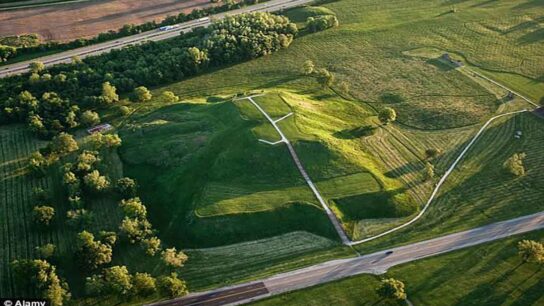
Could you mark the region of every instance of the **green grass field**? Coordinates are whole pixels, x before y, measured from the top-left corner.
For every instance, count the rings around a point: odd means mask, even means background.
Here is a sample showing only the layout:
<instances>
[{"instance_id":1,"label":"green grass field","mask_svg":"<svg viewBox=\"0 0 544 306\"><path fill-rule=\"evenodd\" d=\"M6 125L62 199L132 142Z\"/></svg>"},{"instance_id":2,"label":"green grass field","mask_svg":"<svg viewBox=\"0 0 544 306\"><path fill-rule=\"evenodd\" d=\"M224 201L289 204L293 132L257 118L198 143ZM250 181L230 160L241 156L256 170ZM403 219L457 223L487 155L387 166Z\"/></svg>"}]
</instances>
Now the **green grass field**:
<instances>
[{"instance_id":1,"label":"green grass field","mask_svg":"<svg viewBox=\"0 0 544 306\"><path fill-rule=\"evenodd\" d=\"M544 281L544 270L536 264L528 263L523 264L517 253L516 243L523 239L544 240L544 233L540 231L458 251L445 255L420 260L395 267L382 276L362 275L282 295L251 304L254 305L401 305L406 304L384 301L374 292L381 278L393 277L404 282L409 300L415 305L541 305L544 301L544 293L541 289Z\"/></svg>"}]
</instances>

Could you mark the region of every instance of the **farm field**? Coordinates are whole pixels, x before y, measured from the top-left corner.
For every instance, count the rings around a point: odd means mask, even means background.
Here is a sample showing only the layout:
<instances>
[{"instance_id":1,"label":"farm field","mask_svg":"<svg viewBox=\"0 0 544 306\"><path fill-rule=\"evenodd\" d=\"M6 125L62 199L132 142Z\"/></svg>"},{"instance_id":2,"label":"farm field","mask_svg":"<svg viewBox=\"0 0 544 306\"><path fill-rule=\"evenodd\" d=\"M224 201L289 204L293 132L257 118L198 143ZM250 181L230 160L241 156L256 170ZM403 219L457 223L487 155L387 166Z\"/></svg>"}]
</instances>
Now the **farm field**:
<instances>
[{"instance_id":1,"label":"farm field","mask_svg":"<svg viewBox=\"0 0 544 306\"><path fill-rule=\"evenodd\" d=\"M101 0L88 1L58 5L47 7L37 7L6 11L0 12L0 36L7 36L31 33L36 33L45 41L67 41L95 36L100 33L119 28L126 24L138 24L154 20L158 21L163 19L168 15L176 15L182 12L189 13L194 9L203 8L211 5L208 0L185 0L181 1L169 0L162 0L150 2L142 1L120 0L107 1Z\"/></svg>"},{"instance_id":2,"label":"farm field","mask_svg":"<svg viewBox=\"0 0 544 306\"><path fill-rule=\"evenodd\" d=\"M541 305L544 301L544 293L541 289L543 284L544 271L535 264L523 263L517 253L516 243L523 239L531 239L543 242L544 233L540 231L466 249L398 266L391 269L384 275L379 276L369 275L362 275L282 295L251 304L260 306L271 305L382 305L405 305L405 303L389 302L380 298L375 291L380 279L392 277L401 280L405 283L408 299L415 305Z\"/></svg>"}]
</instances>

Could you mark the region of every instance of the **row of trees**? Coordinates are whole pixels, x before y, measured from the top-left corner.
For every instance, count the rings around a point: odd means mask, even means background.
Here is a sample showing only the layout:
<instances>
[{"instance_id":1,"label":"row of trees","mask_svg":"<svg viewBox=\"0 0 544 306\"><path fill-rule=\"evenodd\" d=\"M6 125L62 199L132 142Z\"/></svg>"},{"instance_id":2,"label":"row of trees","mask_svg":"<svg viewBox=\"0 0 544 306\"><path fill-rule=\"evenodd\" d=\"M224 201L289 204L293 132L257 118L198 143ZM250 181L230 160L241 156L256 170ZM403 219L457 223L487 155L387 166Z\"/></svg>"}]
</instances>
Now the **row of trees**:
<instances>
[{"instance_id":1,"label":"row of trees","mask_svg":"<svg viewBox=\"0 0 544 306\"><path fill-rule=\"evenodd\" d=\"M53 41L37 45L18 48L12 46L0 45L0 62L15 58L19 56L33 54L48 51L60 51L73 49L136 34L156 29L162 26L172 25L198 19L207 16L239 8L244 6L266 1L268 0L248 0L234 1L231 0L227 1L211 1L214 2L224 2L222 6L217 6L201 9L196 9L187 14L183 13L173 16L168 16L159 23L154 21L148 22L138 25L130 24L126 24L121 28L116 31L112 30L107 32L101 33L94 37L86 39L81 38L68 42L59 42Z\"/></svg>"},{"instance_id":2,"label":"row of trees","mask_svg":"<svg viewBox=\"0 0 544 306\"><path fill-rule=\"evenodd\" d=\"M118 102L121 94L129 94L134 102L144 102L151 99L151 94L145 86L154 86L176 81L198 73L212 66L218 66L241 61L269 54L290 45L297 32L296 24L290 22L288 18L267 13L253 13L227 17L214 23L208 28L194 31L166 41L154 42L129 47L86 59L82 61L76 58L71 64L61 64L46 70L42 63L32 63L30 74L0 79L0 85L3 89L0 93L0 122L27 122L32 130L45 137L49 137L78 126L82 123L88 125L99 120L94 112L89 114L88 110L109 106Z\"/></svg>"}]
</instances>

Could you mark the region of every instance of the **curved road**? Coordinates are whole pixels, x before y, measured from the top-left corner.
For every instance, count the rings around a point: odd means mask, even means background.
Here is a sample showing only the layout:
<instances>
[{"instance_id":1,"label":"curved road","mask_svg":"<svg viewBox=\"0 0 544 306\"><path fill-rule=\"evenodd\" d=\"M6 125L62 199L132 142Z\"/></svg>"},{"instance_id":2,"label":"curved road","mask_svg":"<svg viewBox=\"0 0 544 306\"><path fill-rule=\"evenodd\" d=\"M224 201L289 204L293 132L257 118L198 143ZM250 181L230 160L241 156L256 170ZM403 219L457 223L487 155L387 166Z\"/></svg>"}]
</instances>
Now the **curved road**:
<instances>
[{"instance_id":1,"label":"curved road","mask_svg":"<svg viewBox=\"0 0 544 306\"><path fill-rule=\"evenodd\" d=\"M231 11L210 16L210 18L205 18L194 20L179 24L175 28L165 31L153 30L115 40L71 50L47 56L0 67L0 77L29 72L28 65L34 61L41 61L47 66L63 63L67 63L71 62L72 57L77 56L83 58L109 52L114 49L119 49L124 47L149 41L158 41L176 37L182 32L188 32L195 28L209 26L213 20L223 18L229 15L233 15L251 12L272 12L290 8L306 4L314 0L272 0L265 3L254 5Z\"/></svg>"},{"instance_id":2,"label":"curved road","mask_svg":"<svg viewBox=\"0 0 544 306\"><path fill-rule=\"evenodd\" d=\"M230 305L246 303L274 295L329 282L351 276L365 273L380 274L385 273L388 268L401 264L436 255L449 252L535 230L544 229L544 212L543 212L493 224L424 241L390 249L391 253L383 251L353 258L334 260L293 271L276 275L265 279L205 292L191 294L187 297L150 304L154 306L177 305Z\"/></svg>"}]
</instances>

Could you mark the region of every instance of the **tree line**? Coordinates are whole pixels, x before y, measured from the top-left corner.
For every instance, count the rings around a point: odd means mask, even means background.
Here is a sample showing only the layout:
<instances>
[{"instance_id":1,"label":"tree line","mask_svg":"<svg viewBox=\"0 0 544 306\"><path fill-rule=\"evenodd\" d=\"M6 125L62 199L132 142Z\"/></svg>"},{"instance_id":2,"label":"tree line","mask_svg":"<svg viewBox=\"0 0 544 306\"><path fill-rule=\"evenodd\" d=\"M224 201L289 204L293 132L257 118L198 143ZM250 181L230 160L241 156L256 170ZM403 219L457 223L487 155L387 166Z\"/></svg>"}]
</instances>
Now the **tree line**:
<instances>
[{"instance_id":1,"label":"tree line","mask_svg":"<svg viewBox=\"0 0 544 306\"><path fill-rule=\"evenodd\" d=\"M25 55L33 54L50 51L65 51L120 38L156 29L160 27L177 24L236 9L261 2L265 2L270 0L242 0L238 1L228 0L226 1L211 1L214 2L222 2L225 4L206 8L193 10L188 14L182 13L172 16L168 16L160 22L152 21L137 25L133 24L126 24L117 30L112 30L98 34L99 35L87 39L83 38L79 38L69 42L60 42L52 41L33 46L27 46L18 48L14 46L0 44L0 62L7 61Z\"/></svg>"},{"instance_id":2,"label":"tree line","mask_svg":"<svg viewBox=\"0 0 544 306\"><path fill-rule=\"evenodd\" d=\"M297 26L286 17L265 13L252 13L227 17L214 23L207 28L202 28L169 40L148 43L125 48L82 60L75 58L72 63L59 65L46 69L43 64L38 62L31 64L31 73L5 78L0 81L0 123L25 122L41 136L51 137L81 124L81 115L86 110L106 107L118 102L120 95L129 95L134 102L147 100L149 96L146 86L155 86L177 81L196 74L209 68L238 62L270 54L280 49L288 47L297 33Z\"/></svg>"}]
</instances>

